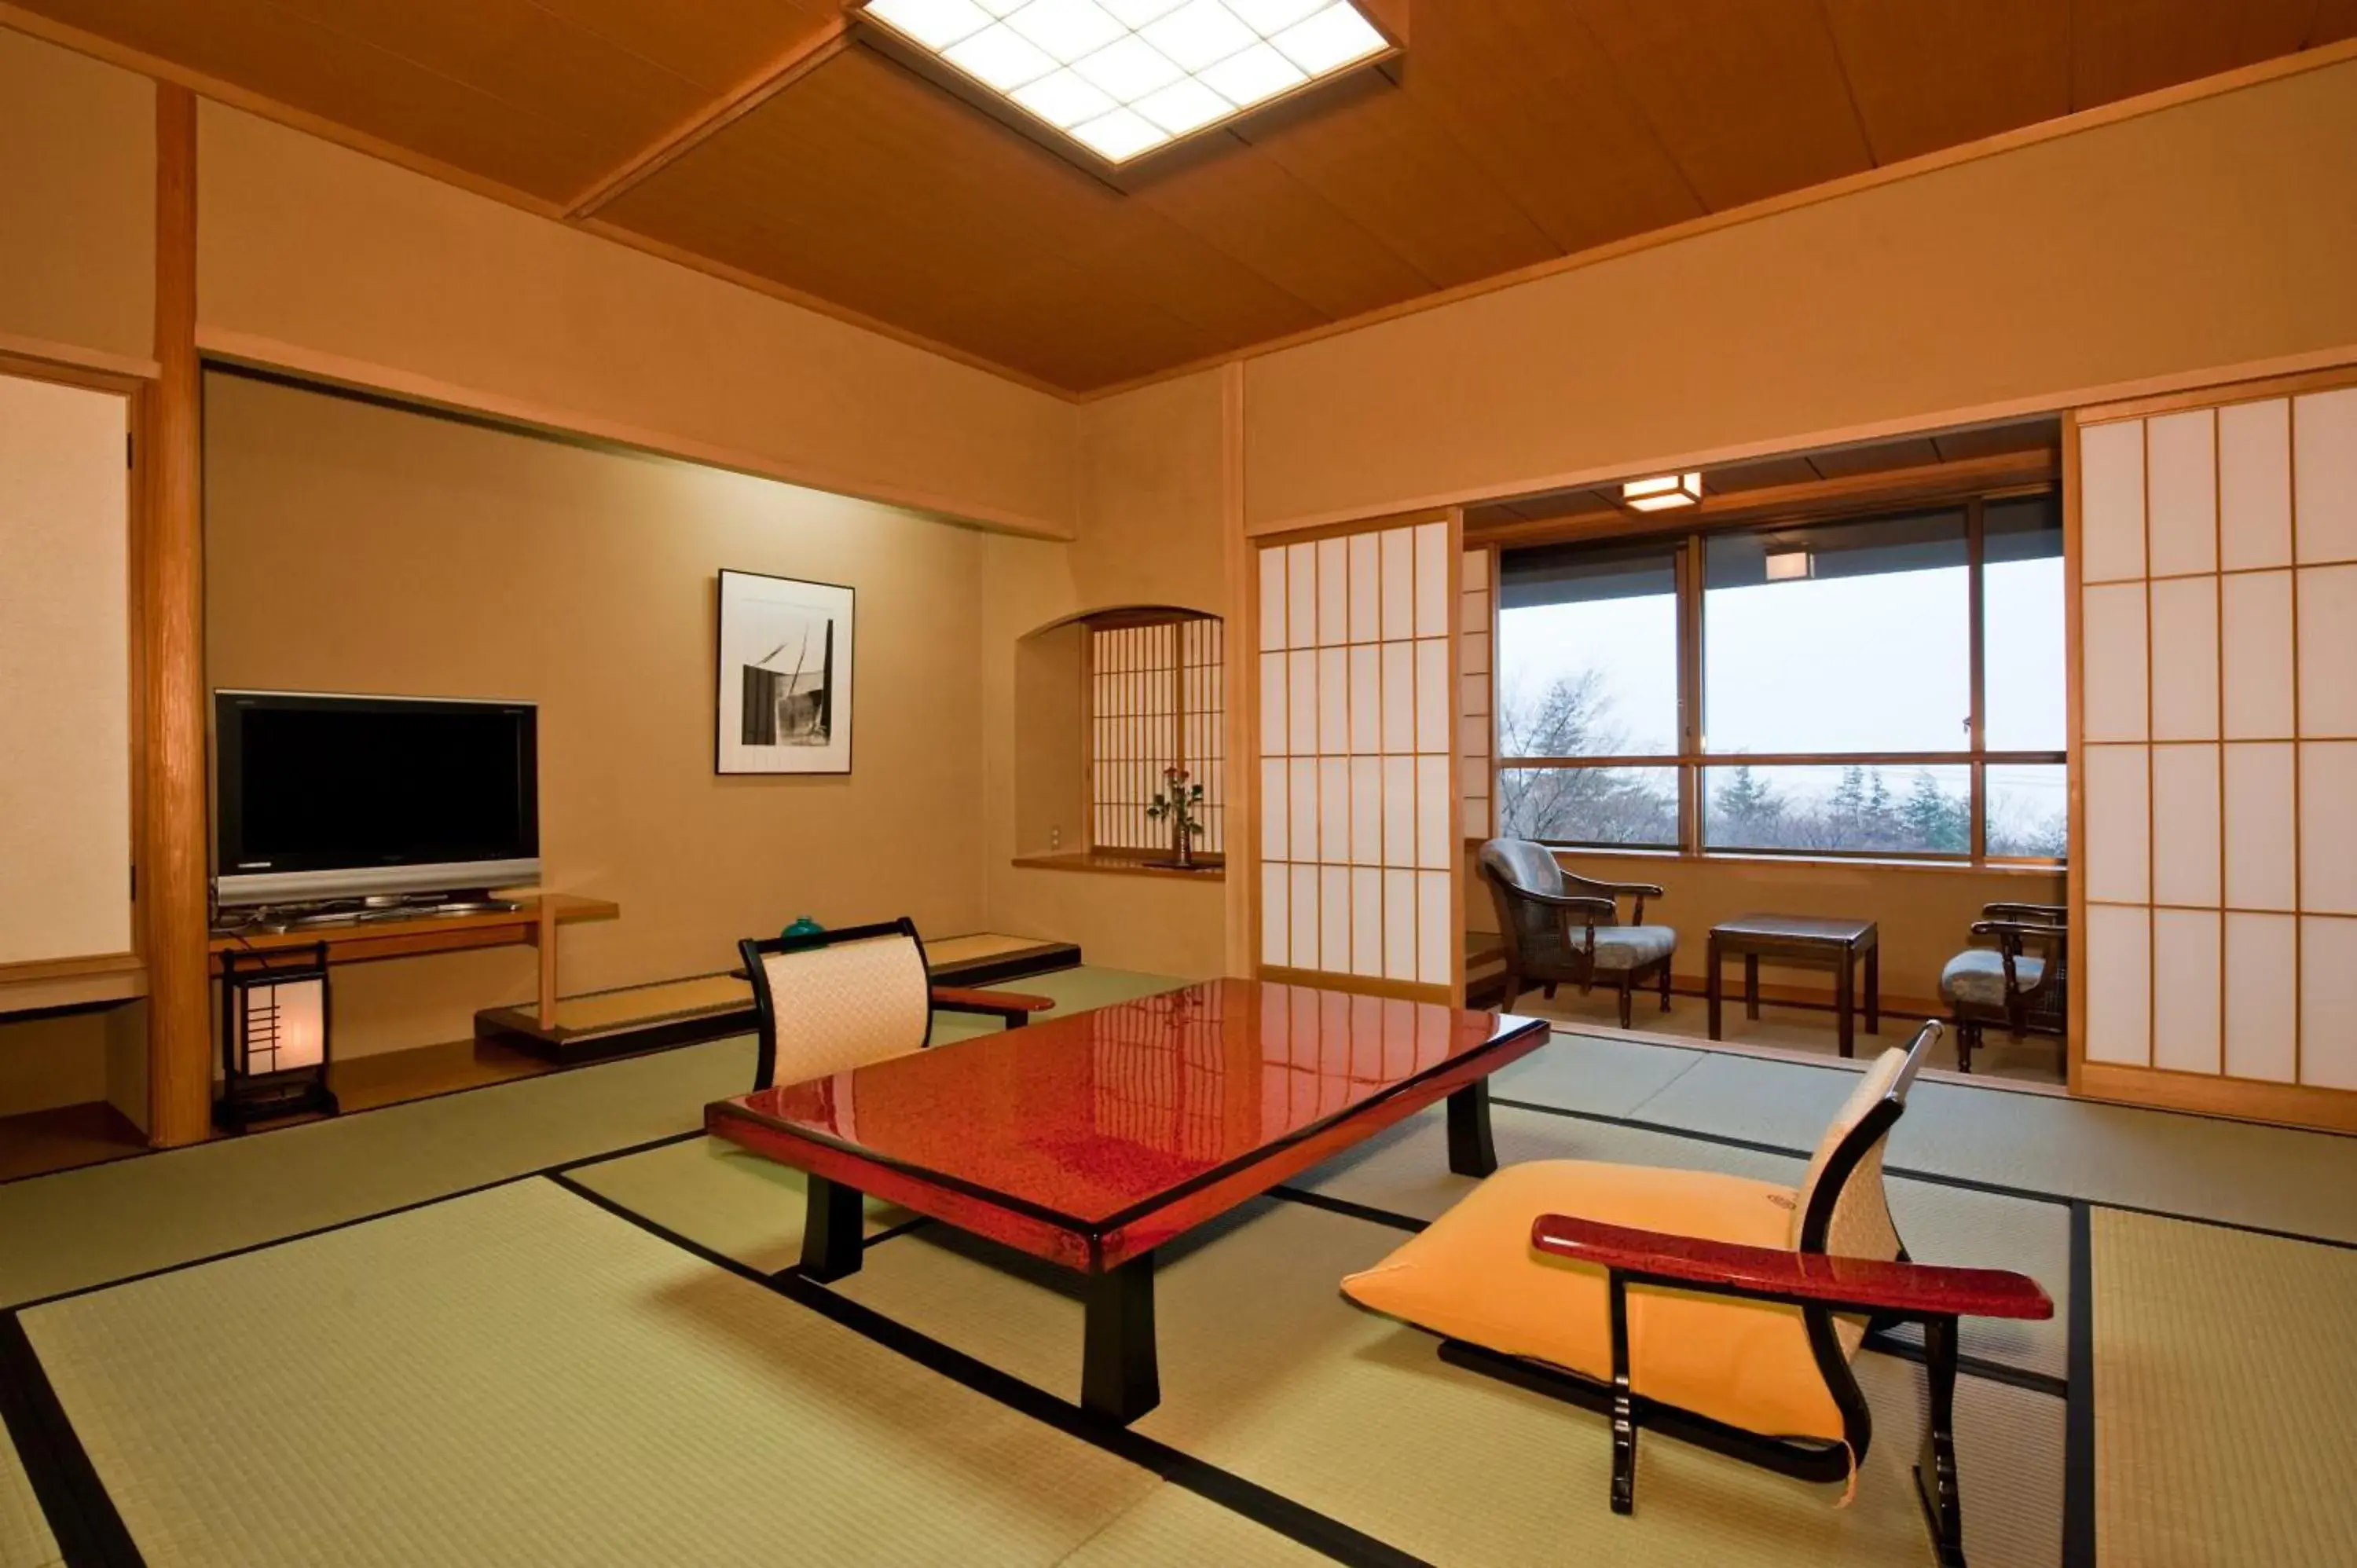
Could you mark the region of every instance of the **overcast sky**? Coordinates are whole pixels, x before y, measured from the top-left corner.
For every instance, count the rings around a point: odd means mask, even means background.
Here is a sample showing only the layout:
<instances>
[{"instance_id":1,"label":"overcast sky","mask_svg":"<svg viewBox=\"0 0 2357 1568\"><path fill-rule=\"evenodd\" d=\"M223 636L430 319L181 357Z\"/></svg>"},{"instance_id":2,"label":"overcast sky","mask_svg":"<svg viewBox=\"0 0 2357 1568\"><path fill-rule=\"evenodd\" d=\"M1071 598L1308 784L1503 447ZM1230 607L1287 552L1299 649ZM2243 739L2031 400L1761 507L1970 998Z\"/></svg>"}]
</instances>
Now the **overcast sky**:
<instances>
[{"instance_id":1,"label":"overcast sky","mask_svg":"<svg viewBox=\"0 0 2357 1568\"><path fill-rule=\"evenodd\" d=\"M1965 748L1969 704L1967 569L1953 567L1710 590L1706 598L1706 746L1712 752L1911 751ZM1607 725L1622 731L1620 750L1674 753L1676 710L1674 601L1663 595L1506 610L1500 618L1501 697L1508 708L1534 698L1555 681L1590 669L1603 671ZM2062 562L2050 557L1986 566L1988 746L1993 749L2062 749L2065 743ZM2008 782L2061 802L2061 768L2021 770Z\"/></svg>"}]
</instances>

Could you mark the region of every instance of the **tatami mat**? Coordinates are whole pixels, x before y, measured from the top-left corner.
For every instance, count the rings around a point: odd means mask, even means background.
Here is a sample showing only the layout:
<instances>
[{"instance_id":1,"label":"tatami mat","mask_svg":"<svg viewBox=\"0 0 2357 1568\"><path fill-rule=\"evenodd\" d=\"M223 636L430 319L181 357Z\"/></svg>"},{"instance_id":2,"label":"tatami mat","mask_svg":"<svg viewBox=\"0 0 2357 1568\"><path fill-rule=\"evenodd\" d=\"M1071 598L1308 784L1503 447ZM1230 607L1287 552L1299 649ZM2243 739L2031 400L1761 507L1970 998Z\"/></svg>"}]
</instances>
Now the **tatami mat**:
<instances>
[{"instance_id":1,"label":"tatami mat","mask_svg":"<svg viewBox=\"0 0 2357 1568\"><path fill-rule=\"evenodd\" d=\"M1060 1568L1309 1568L1329 1563L1326 1556L1179 1487L1162 1484L1062 1560Z\"/></svg>"},{"instance_id":2,"label":"tatami mat","mask_svg":"<svg viewBox=\"0 0 2357 1568\"><path fill-rule=\"evenodd\" d=\"M1050 940L989 932L926 939L925 946L928 961L936 970L947 965L964 964L1055 945Z\"/></svg>"},{"instance_id":3,"label":"tatami mat","mask_svg":"<svg viewBox=\"0 0 2357 1568\"><path fill-rule=\"evenodd\" d=\"M23 1321L91 1456L148 1564L270 1564L879 1563L1051 1564L1095 1538L1162 1485L1153 1475L1013 1411L634 1228L550 1184L534 1180L26 1312ZM1236 1539L1235 1523L1171 1509L1139 1520L1103 1548L1117 1562L1125 1540Z\"/></svg>"},{"instance_id":4,"label":"tatami mat","mask_svg":"<svg viewBox=\"0 0 2357 1568\"><path fill-rule=\"evenodd\" d=\"M1 1186L0 1304L26 1301L354 1219L698 1126L705 1102L746 1087L753 1070L749 1039L711 1043Z\"/></svg>"},{"instance_id":5,"label":"tatami mat","mask_svg":"<svg viewBox=\"0 0 2357 1568\"><path fill-rule=\"evenodd\" d=\"M1598 1416L1440 1363L1431 1337L1352 1308L1335 1288L1341 1275L1377 1261L1401 1240L1396 1230L1301 1205L1270 1201L1250 1207L1169 1260L1157 1283L1163 1402L1137 1430L1419 1556L1447 1563L1591 1563L1728 1568L1735 1564L1928 1563L1929 1544L1909 1473L1920 1427L1920 1371L1909 1361L1867 1355L1858 1364L1880 1431L1851 1509L1835 1508L1839 1487L1809 1487L1652 1435L1643 1443L1636 1515L1619 1519L1608 1511L1609 1429ZM871 1248L863 1270L834 1287L867 1305L1069 1399L1077 1393L1082 1328L1078 1302L980 1258L937 1229L924 1229ZM2060 1543L2062 1402L2043 1395L1970 1377L1960 1387L1959 1444L1973 1561L1982 1568L2055 1563Z\"/></svg>"},{"instance_id":6,"label":"tatami mat","mask_svg":"<svg viewBox=\"0 0 2357 1568\"><path fill-rule=\"evenodd\" d=\"M753 1045L739 1036L0 1186L0 1306L33 1300L360 1218L696 1128L707 1102L750 1088ZM1056 999L1055 1017L1181 984L1169 977L1084 967L1027 979L1024 988ZM944 1014L936 1022L937 1041L999 1029L996 1019Z\"/></svg>"},{"instance_id":7,"label":"tatami mat","mask_svg":"<svg viewBox=\"0 0 2357 1568\"><path fill-rule=\"evenodd\" d=\"M798 1263L806 1212L806 1179L802 1173L752 1154L725 1141L707 1137L694 1139L575 1169L569 1179L707 1248L770 1274ZM871 1197L866 1200L866 1231L871 1234L911 1215Z\"/></svg>"},{"instance_id":8,"label":"tatami mat","mask_svg":"<svg viewBox=\"0 0 2357 1568\"><path fill-rule=\"evenodd\" d=\"M2069 1229L2067 1207L1890 1176L1885 1183L1896 1223L1913 1258L1931 1263L2012 1269L2035 1278L2056 1301L2055 1316L2045 1323L1967 1318L1961 1328L1964 1352L2059 1379L2067 1374ZM1805 1173L1805 1162L1700 1140L1502 1106L1492 1107L1493 1139L1501 1164L1543 1159L1573 1159L1709 1170L1796 1186ZM1476 1185L1448 1171L1443 1112L1435 1107L1321 1166L1296 1184L1336 1197L1420 1219L1435 1219Z\"/></svg>"},{"instance_id":9,"label":"tatami mat","mask_svg":"<svg viewBox=\"0 0 2357 1568\"><path fill-rule=\"evenodd\" d=\"M2097 1208L2091 1219L2098 1561L2145 1568L2323 1568L2357 1563L2357 1251Z\"/></svg>"},{"instance_id":10,"label":"tatami mat","mask_svg":"<svg viewBox=\"0 0 2357 1568\"><path fill-rule=\"evenodd\" d=\"M1491 1080L1493 1094L1549 1104L1563 1104L1600 1114L1626 1116L1704 1060L1705 1054L1607 1037L1558 1032L1540 1049L1500 1070Z\"/></svg>"},{"instance_id":11,"label":"tatami mat","mask_svg":"<svg viewBox=\"0 0 2357 1568\"><path fill-rule=\"evenodd\" d=\"M1032 1015L1034 1024L1177 988L1188 983L1169 976L1092 966L1081 967L1009 981L983 988L1046 996L1057 1003L1054 1009ZM931 1040L936 1045L1000 1030L1003 1026L994 1017L942 1011L934 1015Z\"/></svg>"},{"instance_id":12,"label":"tatami mat","mask_svg":"<svg viewBox=\"0 0 2357 1568\"><path fill-rule=\"evenodd\" d=\"M1918 1083L1891 1141L1893 1165L2039 1192L2357 1241L2357 1208L2345 1196L2357 1188L2357 1138L1926 1080ZM1530 1101L1804 1150L1812 1148L1857 1079L1851 1071L1721 1053L1633 1047L1694 1058L1694 1065L1631 1109L1617 1075L1606 1077L1591 1093L1578 1072L1544 1064L1501 1079L1498 1092ZM1537 1057L1588 1049L1584 1036L1560 1036Z\"/></svg>"},{"instance_id":13,"label":"tatami mat","mask_svg":"<svg viewBox=\"0 0 2357 1568\"><path fill-rule=\"evenodd\" d=\"M64 1562L58 1544L48 1525L23 1466L5 1431L0 1431L0 1568L51 1568Z\"/></svg>"},{"instance_id":14,"label":"tatami mat","mask_svg":"<svg viewBox=\"0 0 2357 1568\"><path fill-rule=\"evenodd\" d=\"M560 998L555 1008L555 1026L571 1033L583 1034L630 1024L650 1023L703 1013L751 1007L750 983L724 972Z\"/></svg>"}]
</instances>

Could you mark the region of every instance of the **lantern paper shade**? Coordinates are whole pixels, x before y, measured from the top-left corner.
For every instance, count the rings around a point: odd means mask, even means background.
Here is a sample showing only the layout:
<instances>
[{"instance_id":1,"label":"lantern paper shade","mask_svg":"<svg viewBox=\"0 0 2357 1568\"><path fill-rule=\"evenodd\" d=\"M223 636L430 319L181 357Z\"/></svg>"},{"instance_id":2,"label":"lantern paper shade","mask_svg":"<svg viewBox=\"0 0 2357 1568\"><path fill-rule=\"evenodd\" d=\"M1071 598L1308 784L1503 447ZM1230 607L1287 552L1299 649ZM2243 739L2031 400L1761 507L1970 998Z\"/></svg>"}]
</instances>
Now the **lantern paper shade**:
<instances>
[{"instance_id":1,"label":"lantern paper shade","mask_svg":"<svg viewBox=\"0 0 2357 1568\"><path fill-rule=\"evenodd\" d=\"M263 953L233 951L221 954L221 1090L215 1105L215 1122L237 1132L253 1122L307 1112L334 1114L339 1107L326 1080L330 1057L331 1010L325 945Z\"/></svg>"}]
</instances>

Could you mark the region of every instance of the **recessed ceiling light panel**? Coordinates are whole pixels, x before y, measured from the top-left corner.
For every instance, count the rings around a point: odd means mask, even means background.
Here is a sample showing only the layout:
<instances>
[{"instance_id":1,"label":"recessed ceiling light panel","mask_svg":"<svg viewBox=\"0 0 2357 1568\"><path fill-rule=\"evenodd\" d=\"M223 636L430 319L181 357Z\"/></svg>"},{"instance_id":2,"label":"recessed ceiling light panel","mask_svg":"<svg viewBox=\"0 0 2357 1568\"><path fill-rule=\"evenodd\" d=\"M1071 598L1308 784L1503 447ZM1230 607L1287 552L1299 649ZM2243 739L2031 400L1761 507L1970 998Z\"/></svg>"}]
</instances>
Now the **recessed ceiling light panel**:
<instances>
[{"instance_id":1,"label":"recessed ceiling light panel","mask_svg":"<svg viewBox=\"0 0 2357 1568\"><path fill-rule=\"evenodd\" d=\"M1358 0L860 0L852 9L925 65L936 61L975 88L1079 144L1107 163L1121 165L1302 87L1394 54L1398 45L1362 14Z\"/></svg>"}]
</instances>

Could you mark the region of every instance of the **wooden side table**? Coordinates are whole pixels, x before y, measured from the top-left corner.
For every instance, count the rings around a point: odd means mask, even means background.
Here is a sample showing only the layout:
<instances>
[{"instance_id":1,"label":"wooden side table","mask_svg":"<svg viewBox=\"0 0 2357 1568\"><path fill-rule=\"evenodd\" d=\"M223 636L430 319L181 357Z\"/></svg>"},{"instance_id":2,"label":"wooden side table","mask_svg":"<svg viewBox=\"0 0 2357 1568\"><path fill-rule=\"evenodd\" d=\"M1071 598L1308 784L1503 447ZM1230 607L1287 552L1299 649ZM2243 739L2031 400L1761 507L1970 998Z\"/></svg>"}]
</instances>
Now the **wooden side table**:
<instances>
[{"instance_id":1,"label":"wooden side table","mask_svg":"<svg viewBox=\"0 0 2357 1568\"><path fill-rule=\"evenodd\" d=\"M1878 932L1875 921L1765 913L1746 915L1713 927L1708 935L1706 990L1709 1039L1721 1039L1722 961L1738 954L1744 959L1746 1016L1753 1021L1760 1017L1759 970L1760 959L1831 967L1835 974L1835 1006L1840 1056L1850 1058L1855 1053L1856 970L1860 957L1864 958L1865 1022L1867 1033L1879 1034Z\"/></svg>"}]
</instances>

